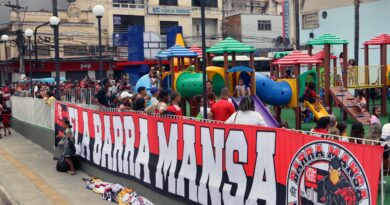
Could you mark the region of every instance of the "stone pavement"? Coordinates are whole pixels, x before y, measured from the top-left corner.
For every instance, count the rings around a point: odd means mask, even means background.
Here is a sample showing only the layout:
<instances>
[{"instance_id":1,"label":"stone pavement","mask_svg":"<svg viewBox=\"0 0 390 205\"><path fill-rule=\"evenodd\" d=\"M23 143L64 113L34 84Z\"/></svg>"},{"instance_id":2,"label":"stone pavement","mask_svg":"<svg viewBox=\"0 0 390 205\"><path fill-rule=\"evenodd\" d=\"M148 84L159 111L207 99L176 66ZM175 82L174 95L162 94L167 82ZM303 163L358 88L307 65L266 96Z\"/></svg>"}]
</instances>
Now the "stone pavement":
<instances>
[{"instance_id":1,"label":"stone pavement","mask_svg":"<svg viewBox=\"0 0 390 205\"><path fill-rule=\"evenodd\" d=\"M82 178L88 178L89 176L79 170L76 176L71 176L66 173L60 173L55 170L56 162L51 154L14 131L12 129L12 135L4 137L0 140L0 186L4 187L16 204L41 205L55 204L64 205L73 204L77 205L86 204L108 204L112 205L113 203L102 200L100 196L86 189Z\"/></svg>"}]
</instances>

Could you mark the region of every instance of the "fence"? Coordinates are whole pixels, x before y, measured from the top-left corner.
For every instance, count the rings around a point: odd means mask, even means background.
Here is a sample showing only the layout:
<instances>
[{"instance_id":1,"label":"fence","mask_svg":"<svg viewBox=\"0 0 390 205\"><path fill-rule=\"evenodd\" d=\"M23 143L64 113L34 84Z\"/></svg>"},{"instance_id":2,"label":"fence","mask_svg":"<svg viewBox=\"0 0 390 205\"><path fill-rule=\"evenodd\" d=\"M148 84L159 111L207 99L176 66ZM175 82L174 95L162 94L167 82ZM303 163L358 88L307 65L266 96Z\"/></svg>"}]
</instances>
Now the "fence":
<instances>
[{"instance_id":1,"label":"fence","mask_svg":"<svg viewBox=\"0 0 390 205\"><path fill-rule=\"evenodd\" d=\"M61 91L61 100L72 103L83 104L91 104L92 102L92 97L94 97L96 89L92 88L85 89L81 88L77 88L75 89L66 89Z\"/></svg>"},{"instance_id":2,"label":"fence","mask_svg":"<svg viewBox=\"0 0 390 205\"><path fill-rule=\"evenodd\" d=\"M46 104L42 99L36 99L28 97L24 97L12 96L11 99L12 109L12 113L13 117L17 119L31 124L49 129L54 130L54 104L50 105Z\"/></svg>"}]
</instances>

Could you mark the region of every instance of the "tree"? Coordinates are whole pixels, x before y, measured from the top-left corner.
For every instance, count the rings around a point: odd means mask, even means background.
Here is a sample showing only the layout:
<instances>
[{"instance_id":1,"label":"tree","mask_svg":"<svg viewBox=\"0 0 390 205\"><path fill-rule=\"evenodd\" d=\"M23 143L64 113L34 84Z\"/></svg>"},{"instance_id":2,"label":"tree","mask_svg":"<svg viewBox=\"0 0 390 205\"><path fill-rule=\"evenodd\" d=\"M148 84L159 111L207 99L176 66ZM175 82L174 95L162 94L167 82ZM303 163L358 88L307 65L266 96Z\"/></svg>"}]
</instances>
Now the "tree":
<instances>
[{"instance_id":1,"label":"tree","mask_svg":"<svg viewBox=\"0 0 390 205\"><path fill-rule=\"evenodd\" d=\"M359 10L360 6L360 0L354 0L355 19L354 21L355 25L354 24L355 29L354 40L354 58L356 63L359 64L359 39L360 21L360 14Z\"/></svg>"}]
</instances>

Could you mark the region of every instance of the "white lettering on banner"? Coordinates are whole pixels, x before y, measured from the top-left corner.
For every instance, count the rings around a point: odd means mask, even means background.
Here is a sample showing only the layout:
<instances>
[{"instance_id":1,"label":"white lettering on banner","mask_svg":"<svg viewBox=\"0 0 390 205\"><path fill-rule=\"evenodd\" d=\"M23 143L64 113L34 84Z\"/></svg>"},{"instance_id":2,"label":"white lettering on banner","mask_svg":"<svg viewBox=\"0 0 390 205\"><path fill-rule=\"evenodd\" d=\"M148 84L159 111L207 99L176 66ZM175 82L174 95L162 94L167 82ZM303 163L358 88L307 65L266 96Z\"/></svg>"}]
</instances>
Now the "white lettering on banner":
<instances>
[{"instance_id":1,"label":"white lettering on banner","mask_svg":"<svg viewBox=\"0 0 390 205\"><path fill-rule=\"evenodd\" d=\"M135 136L135 128L134 124L133 117L129 116L125 116L124 119L124 124L125 142L125 146L123 166L123 173L128 174L132 176L134 176L134 150Z\"/></svg>"},{"instance_id":2,"label":"white lettering on banner","mask_svg":"<svg viewBox=\"0 0 390 205\"><path fill-rule=\"evenodd\" d=\"M189 192L189 196L190 200L197 202L197 186L195 182L197 173L196 155L195 148L195 126L186 124L183 127L183 140L184 142L182 163L177 181L177 193L181 196L185 196L185 180L183 179L188 179Z\"/></svg>"},{"instance_id":3,"label":"white lettering on banner","mask_svg":"<svg viewBox=\"0 0 390 205\"><path fill-rule=\"evenodd\" d=\"M208 204L208 193L210 194L211 204L216 205L221 205L221 197L220 188L222 180L222 159L223 155L222 153L224 146L224 129L214 129L214 146L212 145L210 133L210 129L202 126L201 131L202 159L203 163L201 179L200 178L198 194L199 203L204 204Z\"/></svg>"},{"instance_id":4,"label":"white lettering on banner","mask_svg":"<svg viewBox=\"0 0 390 205\"><path fill-rule=\"evenodd\" d=\"M114 137L115 141L114 142L113 162L113 171L123 172L123 160L122 156L123 150L123 127L122 122L120 116L115 116L113 117Z\"/></svg>"},{"instance_id":5,"label":"white lettering on banner","mask_svg":"<svg viewBox=\"0 0 390 205\"><path fill-rule=\"evenodd\" d=\"M93 149L93 162L97 165L101 165L102 151L102 131L103 133L102 126L100 116L99 114L95 114L94 112L93 116L94 130L95 137Z\"/></svg>"},{"instance_id":6,"label":"white lettering on banner","mask_svg":"<svg viewBox=\"0 0 390 205\"><path fill-rule=\"evenodd\" d=\"M156 170L156 187L162 189L163 189L163 184L166 183L168 177L168 192L175 194L176 192L176 183L175 172L177 164L177 152L178 130L178 125L174 123L170 125L170 130L169 139L167 143L167 136L165 131L163 122L157 122L157 133L159 141L159 158Z\"/></svg>"},{"instance_id":7,"label":"white lettering on banner","mask_svg":"<svg viewBox=\"0 0 390 205\"><path fill-rule=\"evenodd\" d=\"M89 126L85 127L84 126L82 141L80 153L80 156L88 160L90 160L90 152L89 148L90 138ZM82 112L83 118L83 122L84 122L88 125L89 125L88 114L88 112Z\"/></svg>"},{"instance_id":8,"label":"white lettering on banner","mask_svg":"<svg viewBox=\"0 0 390 205\"><path fill-rule=\"evenodd\" d=\"M225 205L229 205L244 204L244 197L247 185L247 180L243 164L247 163L248 157L247 143L246 140L245 135L243 131L236 131L230 130L226 143L226 169L229 180L232 183L226 183L223 187L223 200ZM236 193L231 194L232 188L232 184L234 184L237 186ZM238 154L238 163L234 163L234 154L236 151Z\"/></svg>"},{"instance_id":9,"label":"white lettering on banner","mask_svg":"<svg viewBox=\"0 0 390 205\"><path fill-rule=\"evenodd\" d=\"M140 143L139 147L135 164L135 176L139 179L141 179L141 164L142 164L144 176L143 181L149 184L151 183L150 179L149 166L149 159L150 157L148 135L148 121L145 119L140 118L139 120L140 128L139 126L140 134Z\"/></svg>"},{"instance_id":10,"label":"white lettering on banner","mask_svg":"<svg viewBox=\"0 0 390 205\"><path fill-rule=\"evenodd\" d=\"M76 154L79 154L80 152L80 148L78 140L78 110L74 108L69 107L68 111L69 119L70 124L73 128L74 133L73 133L75 141Z\"/></svg>"},{"instance_id":11,"label":"white lettering on banner","mask_svg":"<svg viewBox=\"0 0 390 205\"><path fill-rule=\"evenodd\" d=\"M112 154L112 146L111 131L111 127L110 116L106 115L104 117L104 129L105 131L103 148L102 155L102 166L109 169L110 170L112 170L113 165L112 163L113 159Z\"/></svg>"},{"instance_id":12,"label":"white lettering on banner","mask_svg":"<svg viewBox=\"0 0 390 205\"><path fill-rule=\"evenodd\" d=\"M274 157L275 151L276 133L274 132L258 132L256 140L257 141L256 146L257 157L256 162L255 172L253 177L253 181L251 190L247 200L246 201L246 205L254 205L258 204L257 201L259 199L265 200L267 204L276 204L276 194L277 190L276 185L276 179L274 167Z\"/></svg>"},{"instance_id":13,"label":"white lettering on banner","mask_svg":"<svg viewBox=\"0 0 390 205\"><path fill-rule=\"evenodd\" d=\"M274 158L276 139L276 132L266 131L257 131L256 136L255 149L248 153L248 146L247 137L254 137L245 135L253 133L242 130L230 130L225 138L225 134L229 129L216 127L212 128L199 126L190 123L181 125L176 122L153 121L135 116L111 116L98 113L91 113L87 111L79 111L84 129L82 140L78 142L79 154L82 158L86 159L100 166L115 172L133 176L149 184L153 183L156 188L188 199L199 204L228 205L242 204L249 205L256 204L261 200L268 204L277 204L277 187ZM69 120L78 130L78 110L68 106ZM253 176L249 176L244 167L248 162L250 154L255 155L255 163L253 169ZM139 145L137 155L135 151L136 134L139 134ZM150 136L149 127L156 130L157 136ZM199 170L197 164L197 157L201 157L201 165ZM156 172L150 173L150 166L156 166ZM225 163L227 178L223 178L224 174L223 167ZM151 154L159 159L150 161ZM151 148L150 141L157 144L153 144L154 152ZM253 182L249 184L247 180L252 177ZM183 141L178 140L182 133ZM199 137L200 145L195 144ZM150 174L155 176L152 182ZM93 160L89 159L92 152ZM180 167L177 165L182 158ZM182 149L182 154L178 151Z\"/></svg>"}]
</instances>

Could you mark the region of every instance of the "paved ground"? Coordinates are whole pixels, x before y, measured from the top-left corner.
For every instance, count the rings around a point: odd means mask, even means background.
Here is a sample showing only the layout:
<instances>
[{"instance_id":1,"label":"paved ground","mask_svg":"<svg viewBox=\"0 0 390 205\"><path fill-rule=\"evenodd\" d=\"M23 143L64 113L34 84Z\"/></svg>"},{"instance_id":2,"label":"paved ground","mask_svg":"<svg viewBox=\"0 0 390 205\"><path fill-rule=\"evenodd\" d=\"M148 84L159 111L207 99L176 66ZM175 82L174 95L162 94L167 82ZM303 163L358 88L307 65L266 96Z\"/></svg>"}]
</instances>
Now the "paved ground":
<instances>
[{"instance_id":1,"label":"paved ground","mask_svg":"<svg viewBox=\"0 0 390 205\"><path fill-rule=\"evenodd\" d=\"M114 204L109 202L102 200L100 196L86 189L84 183L81 179L89 176L79 171L76 176L71 176L65 173L60 173L55 170L56 161L52 160L52 155L48 152L37 145L26 139L19 134L13 131L12 136L4 137L0 140L0 183L14 200L19 204L37 205L60 204L58 205L79 204ZM2 204L0 199L0 205Z\"/></svg>"}]
</instances>

